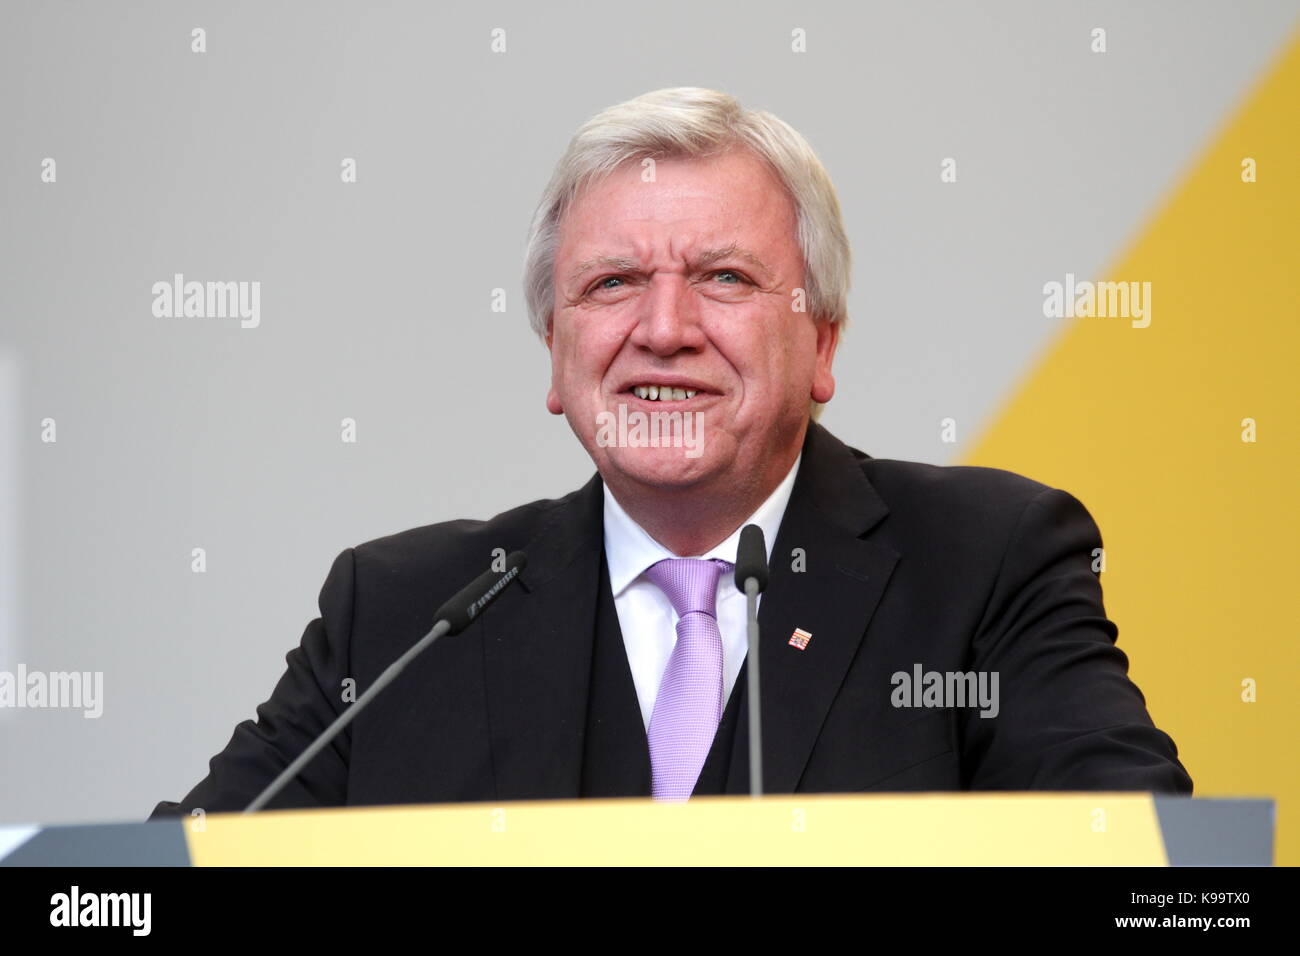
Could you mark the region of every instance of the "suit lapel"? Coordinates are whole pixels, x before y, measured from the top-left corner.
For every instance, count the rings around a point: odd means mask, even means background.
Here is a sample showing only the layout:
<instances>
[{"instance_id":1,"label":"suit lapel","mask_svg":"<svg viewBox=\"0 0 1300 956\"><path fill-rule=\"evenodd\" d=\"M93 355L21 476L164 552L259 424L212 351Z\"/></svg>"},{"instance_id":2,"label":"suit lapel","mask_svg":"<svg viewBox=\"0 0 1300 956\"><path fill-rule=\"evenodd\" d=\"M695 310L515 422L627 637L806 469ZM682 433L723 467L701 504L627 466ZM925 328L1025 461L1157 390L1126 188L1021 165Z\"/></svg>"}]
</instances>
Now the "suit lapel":
<instances>
[{"instance_id":1,"label":"suit lapel","mask_svg":"<svg viewBox=\"0 0 1300 956\"><path fill-rule=\"evenodd\" d=\"M769 584L759 610L763 747L765 792L794 793L831 705L854 658L898 558L896 551L863 538L888 512L851 451L818 424L811 422L798 475L772 551ZM728 780L728 792L747 792L749 767L747 667L739 674L737 691L742 697ZM803 651L787 644L796 627L813 635Z\"/></svg>"},{"instance_id":2,"label":"suit lapel","mask_svg":"<svg viewBox=\"0 0 1300 956\"><path fill-rule=\"evenodd\" d=\"M799 473L772 551L770 580L759 613L765 792L795 792L826 715L860 645L898 557L895 551L864 538L888 512L851 451L818 424L810 423ZM530 566L481 618L492 766L498 799L577 798L580 793L597 595L603 551L602 487L598 476L555 505L539 531L524 545ZM727 788L730 793L748 790L747 668L742 668L734 693L741 697ZM813 634L806 651L787 645L796 626Z\"/></svg>"},{"instance_id":3,"label":"suit lapel","mask_svg":"<svg viewBox=\"0 0 1300 956\"><path fill-rule=\"evenodd\" d=\"M530 560L516 587L507 590L483 616L484 666L493 771L498 800L579 797L595 621L596 591L603 548L602 494L598 476L561 501L531 540L523 545Z\"/></svg>"}]
</instances>

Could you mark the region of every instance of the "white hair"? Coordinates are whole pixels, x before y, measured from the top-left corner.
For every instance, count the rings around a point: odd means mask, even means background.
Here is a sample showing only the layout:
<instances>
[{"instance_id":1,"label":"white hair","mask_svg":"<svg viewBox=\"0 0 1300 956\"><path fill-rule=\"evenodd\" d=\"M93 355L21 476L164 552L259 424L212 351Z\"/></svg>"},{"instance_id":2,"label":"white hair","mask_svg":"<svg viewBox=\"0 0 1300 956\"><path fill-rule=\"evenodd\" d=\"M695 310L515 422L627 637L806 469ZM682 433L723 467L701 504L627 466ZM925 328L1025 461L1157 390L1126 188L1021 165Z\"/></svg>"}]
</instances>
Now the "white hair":
<instances>
[{"instance_id":1,"label":"white hair","mask_svg":"<svg viewBox=\"0 0 1300 956\"><path fill-rule=\"evenodd\" d=\"M797 238L804 259L806 308L814 319L841 323L847 319L847 297L850 279L850 251L834 186L810 145L796 130L771 113L744 109L734 97L708 88L681 87L654 91L608 108L591 118L577 131L557 165L533 216L525 257L524 287L531 327L543 339L549 329L554 303L554 269L561 221L580 190L628 162L646 159L705 159L736 147L746 148L771 167L792 198L796 214Z\"/></svg>"}]
</instances>

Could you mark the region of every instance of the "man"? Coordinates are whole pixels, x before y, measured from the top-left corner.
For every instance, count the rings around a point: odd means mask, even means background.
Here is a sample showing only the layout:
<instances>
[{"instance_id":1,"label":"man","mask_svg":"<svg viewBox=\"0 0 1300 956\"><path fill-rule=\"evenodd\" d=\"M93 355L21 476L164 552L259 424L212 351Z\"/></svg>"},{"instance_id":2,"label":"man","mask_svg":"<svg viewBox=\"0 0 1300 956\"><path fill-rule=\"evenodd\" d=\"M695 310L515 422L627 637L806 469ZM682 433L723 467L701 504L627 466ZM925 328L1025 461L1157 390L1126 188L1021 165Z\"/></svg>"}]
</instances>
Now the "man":
<instances>
[{"instance_id":1,"label":"man","mask_svg":"<svg viewBox=\"0 0 1300 956\"><path fill-rule=\"evenodd\" d=\"M648 94L600 113L578 130L535 215L525 272L531 317L552 358L548 410L565 415L599 474L565 499L529 503L487 521L450 521L349 548L335 562L320 595L320 609L256 722L242 722L206 778L179 804L160 804L155 813L241 809L346 708L350 681L361 692L430 627L436 607L498 554L524 548L529 568L465 633L435 643L272 802L271 807L637 795L671 799L748 789L744 603L732 577L741 526L759 524L768 544L772 579L760 602L764 785L767 792L1090 789L1191 792L1172 740L1152 724L1105 613L1092 563L1099 531L1072 496L1004 472L877 460L844 445L814 421L816 408L834 396L832 365L846 308L850 257L833 186L808 144L789 125L713 91L677 88ZM652 445L610 422L658 413L677 433Z\"/></svg>"}]
</instances>

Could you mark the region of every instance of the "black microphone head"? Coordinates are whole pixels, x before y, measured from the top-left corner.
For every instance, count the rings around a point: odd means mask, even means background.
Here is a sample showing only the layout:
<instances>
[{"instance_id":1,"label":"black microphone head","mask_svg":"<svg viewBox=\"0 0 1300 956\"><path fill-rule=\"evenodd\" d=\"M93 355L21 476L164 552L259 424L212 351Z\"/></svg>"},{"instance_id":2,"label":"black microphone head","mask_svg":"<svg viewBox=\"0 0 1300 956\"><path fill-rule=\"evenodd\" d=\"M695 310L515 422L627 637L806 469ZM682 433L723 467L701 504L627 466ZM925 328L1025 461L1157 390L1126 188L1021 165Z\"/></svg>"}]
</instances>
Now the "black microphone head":
<instances>
[{"instance_id":1,"label":"black microphone head","mask_svg":"<svg viewBox=\"0 0 1300 956\"><path fill-rule=\"evenodd\" d=\"M448 600L436 613L434 622L446 619L451 626L446 634L453 635L462 631L520 574L527 564L525 552L516 551L507 556L504 571L488 570Z\"/></svg>"},{"instance_id":2,"label":"black microphone head","mask_svg":"<svg viewBox=\"0 0 1300 956\"><path fill-rule=\"evenodd\" d=\"M754 524L749 524L742 529L738 545L735 572L735 582L738 589L745 592L745 581L751 578L757 581L759 593L764 590L768 581L768 563L764 536L760 527Z\"/></svg>"}]
</instances>

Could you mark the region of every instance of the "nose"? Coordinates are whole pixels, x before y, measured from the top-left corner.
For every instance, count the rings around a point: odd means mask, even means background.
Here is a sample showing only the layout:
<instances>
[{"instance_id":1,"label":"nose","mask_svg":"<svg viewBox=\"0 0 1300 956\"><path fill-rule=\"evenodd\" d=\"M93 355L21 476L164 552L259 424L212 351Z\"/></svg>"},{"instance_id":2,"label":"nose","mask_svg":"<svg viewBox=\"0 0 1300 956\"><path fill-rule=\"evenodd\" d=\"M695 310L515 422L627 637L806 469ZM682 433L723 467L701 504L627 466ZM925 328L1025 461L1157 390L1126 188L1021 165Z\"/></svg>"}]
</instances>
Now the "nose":
<instances>
[{"instance_id":1,"label":"nose","mask_svg":"<svg viewBox=\"0 0 1300 956\"><path fill-rule=\"evenodd\" d=\"M637 323L630 336L631 343L663 358L685 349L699 350L706 340L701 325L698 305L686 279L678 274L661 272L655 275L638 301L639 313Z\"/></svg>"}]
</instances>

